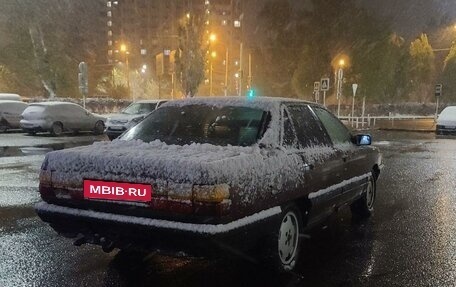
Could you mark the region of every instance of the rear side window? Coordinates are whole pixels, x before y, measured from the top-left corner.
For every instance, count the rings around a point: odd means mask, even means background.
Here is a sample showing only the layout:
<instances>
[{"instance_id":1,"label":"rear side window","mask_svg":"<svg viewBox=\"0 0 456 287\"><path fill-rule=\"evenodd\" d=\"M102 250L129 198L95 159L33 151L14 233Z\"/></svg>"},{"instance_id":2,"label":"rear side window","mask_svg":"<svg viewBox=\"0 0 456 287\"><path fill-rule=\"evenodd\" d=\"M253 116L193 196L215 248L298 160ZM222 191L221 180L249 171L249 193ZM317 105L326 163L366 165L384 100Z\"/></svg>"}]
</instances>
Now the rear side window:
<instances>
[{"instance_id":1,"label":"rear side window","mask_svg":"<svg viewBox=\"0 0 456 287\"><path fill-rule=\"evenodd\" d=\"M316 114L322 123L331 139L334 145L335 144L351 143L351 136L347 128L332 114L326 110L315 106L314 110Z\"/></svg>"},{"instance_id":2,"label":"rear side window","mask_svg":"<svg viewBox=\"0 0 456 287\"><path fill-rule=\"evenodd\" d=\"M292 121L299 143L301 147L310 147L318 145L330 145L330 143L325 132L322 128L313 114L307 105L294 105L292 106L288 106L288 110L291 116Z\"/></svg>"}]
</instances>

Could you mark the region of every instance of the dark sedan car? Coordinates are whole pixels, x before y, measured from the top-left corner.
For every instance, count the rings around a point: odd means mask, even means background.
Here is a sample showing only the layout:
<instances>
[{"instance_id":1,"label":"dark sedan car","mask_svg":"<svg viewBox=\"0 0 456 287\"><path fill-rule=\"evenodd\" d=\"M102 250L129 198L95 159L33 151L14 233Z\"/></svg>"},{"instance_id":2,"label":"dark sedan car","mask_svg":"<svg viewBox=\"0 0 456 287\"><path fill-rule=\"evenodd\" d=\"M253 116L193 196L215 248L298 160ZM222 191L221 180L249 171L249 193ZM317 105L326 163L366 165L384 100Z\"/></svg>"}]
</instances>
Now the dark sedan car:
<instances>
[{"instance_id":1,"label":"dark sedan car","mask_svg":"<svg viewBox=\"0 0 456 287\"><path fill-rule=\"evenodd\" d=\"M340 121L323 107L314 103L282 98L259 98L253 99L224 97L220 98L197 98L168 102L114 142L100 142L93 145L48 153L42 167L40 177L40 191L43 201L35 206L38 215L64 236L75 239L76 245L87 243L98 244L106 251L133 247L175 252L182 251L195 254L205 254L222 249L229 251L244 250L253 251L282 270L292 270L296 264L304 230L319 222L344 205L350 205L354 216L366 217L371 214L376 195L376 182L382 166L380 152L371 145L370 135L352 135Z\"/></svg>"}]
</instances>

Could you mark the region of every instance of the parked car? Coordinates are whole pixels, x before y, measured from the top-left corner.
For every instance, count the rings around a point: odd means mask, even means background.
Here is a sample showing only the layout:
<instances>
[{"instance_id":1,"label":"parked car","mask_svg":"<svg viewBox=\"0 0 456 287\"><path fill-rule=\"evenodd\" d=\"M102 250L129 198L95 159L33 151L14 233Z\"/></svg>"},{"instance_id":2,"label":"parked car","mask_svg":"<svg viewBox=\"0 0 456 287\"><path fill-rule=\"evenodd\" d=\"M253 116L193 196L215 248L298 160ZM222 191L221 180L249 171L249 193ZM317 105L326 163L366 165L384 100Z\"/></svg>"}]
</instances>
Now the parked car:
<instances>
[{"instance_id":1,"label":"parked car","mask_svg":"<svg viewBox=\"0 0 456 287\"><path fill-rule=\"evenodd\" d=\"M113 115L109 117L106 123L106 133L109 139L112 140L116 138L131 127L135 125L145 118L149 113L157 109L158 107L166 102L166 100L144 100L132 103L118 114Z\"/></svg>"},{"instance_id":2,"label":"parked car","mask_svg":"<svg viewBox=\"0 0 456 287\"><path fill-rule=\"evenodd\" d=\"M75 245L88 243L101 245L107 253L114 248L126 249L131 247L167 251L183 251L189 254L205 254L220 250L246 250L275 265L281 271L293 270L297 261L304 230L320 222L342 206L350 205L354 216L367 217L372 213L376 195L376 184L382 165L381 156L377 148L370 146L371 138L368 134L352 135L336 117L320 105L293 99L275 98L258 98L251 100L239 97L199 98L179 100L166 103L114 142L98 142L93 145L48 153L41 168L40 181L40 193L43 200L35 206L37 214L60 234L75 239Z\"/></svg>"},{"instance_id":3,"label":"parked car","mask_svg":"<svg viewBox=\"0 0 456 287\"><path fill-rule=\"evenodd\" d=\"M441 112L437 120L436 125L436 133L439 134L456 134L456 106L448 106Z\"/></svg>"},{"instance_id":4,"label":"parked car","mask_svg":"<svg viewBox=\"0 0 456 287\"><path fill-rule=\"evenodd\" d=\"M19 95L10 93L0 93L0 101L8 100L11 101L22 101L21 97Z\"/></svg>"},{"instance_id":5,"label":"parked car","mask_svg":"<svg viewBox=\"0 0 456 287\"><path fill-rule=\"evenodd\" d=\"M10 129L19 129L20 127L21 113L26 109L27 105L26 103L18 101L4 100L0 100L0 133L5 132Z\"/></svg>"},{"instance_id":6,"label":"parked car","mask_svg":"<svg viewBox=\"0 0 456 287\"><path fill-rule=\"evenodd\" d=\"M66 102L43 102L39 103L34 103L29 105L22 114L22 120L20 121L20 125L23 130L30 134L34 134L38 132L49 132L53 135L57 136L62 134L64 132L69 132L92 131L96 134L102 134L104 130L104 126L105 118L90 112L77 104Z\"/></svg>"}]
</instances>

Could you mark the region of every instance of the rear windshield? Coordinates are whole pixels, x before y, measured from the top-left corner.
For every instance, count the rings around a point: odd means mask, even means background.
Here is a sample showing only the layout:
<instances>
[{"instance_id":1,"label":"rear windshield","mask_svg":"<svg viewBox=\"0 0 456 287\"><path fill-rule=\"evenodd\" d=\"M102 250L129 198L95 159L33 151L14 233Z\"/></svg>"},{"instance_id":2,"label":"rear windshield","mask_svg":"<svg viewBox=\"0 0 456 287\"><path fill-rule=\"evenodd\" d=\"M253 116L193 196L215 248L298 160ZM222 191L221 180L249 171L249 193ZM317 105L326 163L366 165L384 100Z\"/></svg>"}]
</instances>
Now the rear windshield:
<instances>
[{"instance_id":1,"label":"rear windshield","mask_svg":"<svg viewBox=\"0 0 456 287\"><path fill-rule=\"evenodd\" d=\"M183 145L195 143L205 143L224 146L228 145L237 146L250 146L257 142L264 132L266 112L260 109L243 107L217 107L202 105L190 105L181 107L162 107L151 114L143 121L122 136L123 140L139 139L148 142L156 140L160 140L168 144L172 144Z\"/></svg>"},{"instance_id":2,"label":"rear windshield","mask_svg":"<svg viewBox=\"0 0 456 287\"><path fill-rule=\"evenodd\" d=\"M38 105L30 105L25 109L24 113L26 114L27 113L39 113L43 112L46 108L46 106Z\"/></svg>"},{"instance_id":3,"label":"rear windshield","mask_svg":"<svg viewBox=\"0 0 456 287\"><path fill-rule=\"evenodd\" d=\"M131 115L140 114L146 114L151 112L155 110L156 104L157 103L133 103L123 110L122 113Z\"/></svg>"}]
</instances>

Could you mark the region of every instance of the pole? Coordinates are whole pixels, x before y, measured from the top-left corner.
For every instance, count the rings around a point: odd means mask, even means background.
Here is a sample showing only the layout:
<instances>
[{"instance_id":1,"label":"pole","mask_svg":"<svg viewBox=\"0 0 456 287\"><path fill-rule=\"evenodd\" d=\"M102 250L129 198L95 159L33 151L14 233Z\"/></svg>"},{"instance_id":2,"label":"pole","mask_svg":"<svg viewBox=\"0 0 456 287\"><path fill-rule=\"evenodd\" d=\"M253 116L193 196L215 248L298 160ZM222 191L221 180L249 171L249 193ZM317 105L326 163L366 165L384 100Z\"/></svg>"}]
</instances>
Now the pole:
<instances>
[{"instance_id":1,"label":"pole","mask_svg":"<svg viewBox=\"0 0 456 287\"><path fill-rule=\"evenodd\" d=\"M252 81L252 72L251 61L252 63L251 59L251 55L249 52L248 59L248 85L249 89L251 89Z\"/></svg>"},{"instance_id":2,"label":"pole","mask_svg":"<svg viewBox=\"0 0 456 287\"><path fill-rule=\"evenodd\" d=\"M438 115L439 103L439 98L437 95L436 100L436 108L434 121L436 122L437 120Z\"/></svg>"},{"instance_id":3,"label":"pole","mask_svg":"<svg viewBox=\"0 0 456 287\"><path fill-rule=\"evenodd\" d=\"M209 96L212 96L213 92L213 64L211 59L210 66L210 89Z\"/></svg>"},{"instance_id":4,"label":"pole","mask_svg":"<svg viewBox=\"0 0 456 287\"><path fill-rule=\"evenodd\" d=\"M364 123L365 111L365 96L363 97L362 110L362 122L363 120L362 124L362 127L364 127Z\"/></svg>"},{"instance_id":5,"label":"pole","mask_svg":"<svg viewBox=\"0 0 456 287\"><path fill-rule=\"evenodd\" d=\"M172 83L171 90L171 96L174 101L174 87L175 89L174 80L174 72L172 72L171 75L171 85Z\"/></svg>"},{"instance_id":6,"label":"pole","mask_svg":"<svg viewBox=\"0 0 456 287\"><path fill-rule=\"evenodd\" d=\"M228 75L229 57L229 53L228 48L226 48L225 61L225 77L224 90L224 94L225 98L227 96L228 86Z\"/></svg>"},{"instance_id":7,"label":"pole","mask_svg":"<svg viewBox=\"0 0 456 287\"><path fill-rule=\"evenodd\" d=\"M352 116L352 120L354 117L354 111L355 99L355 95L353 95L352 104L352 110L351 114Z\"/></svg>"},{"instance_id":8,"label":"pole","mask_svg":"<svg viewBox=\"0 0 456 287\"><path fill-rule=\"evenodd\" d=\"M243 63L243 56L242 58L243 50L243 44L241 41L240 46L240 61L239 59L240 70L239 83L239 87L238 96L241 96L242 94L242 86L243 70L242 71Z\"/></svg>"},{"instance_id":9,"label":"pole","mask_svg":"<svg viewBox=\"0 0 456 287\"><path fill-rule=\"evenodd\" d=\"M327 107L326 106L326 91L323 91L323 106Z\"/></svg>"},{"instance_id":10,"label":"pole","mask_svg":"<svg viewBox=\"0 0 456 287\"><path fill-rule=\"evenodd\" d=\"M129 63L128 51L125 52L126 58L127 81L128 98L132 97L131 96L130 80L130 76ZM135 100L133 97L133 101Z\"/></svg>"}]
</instances>

